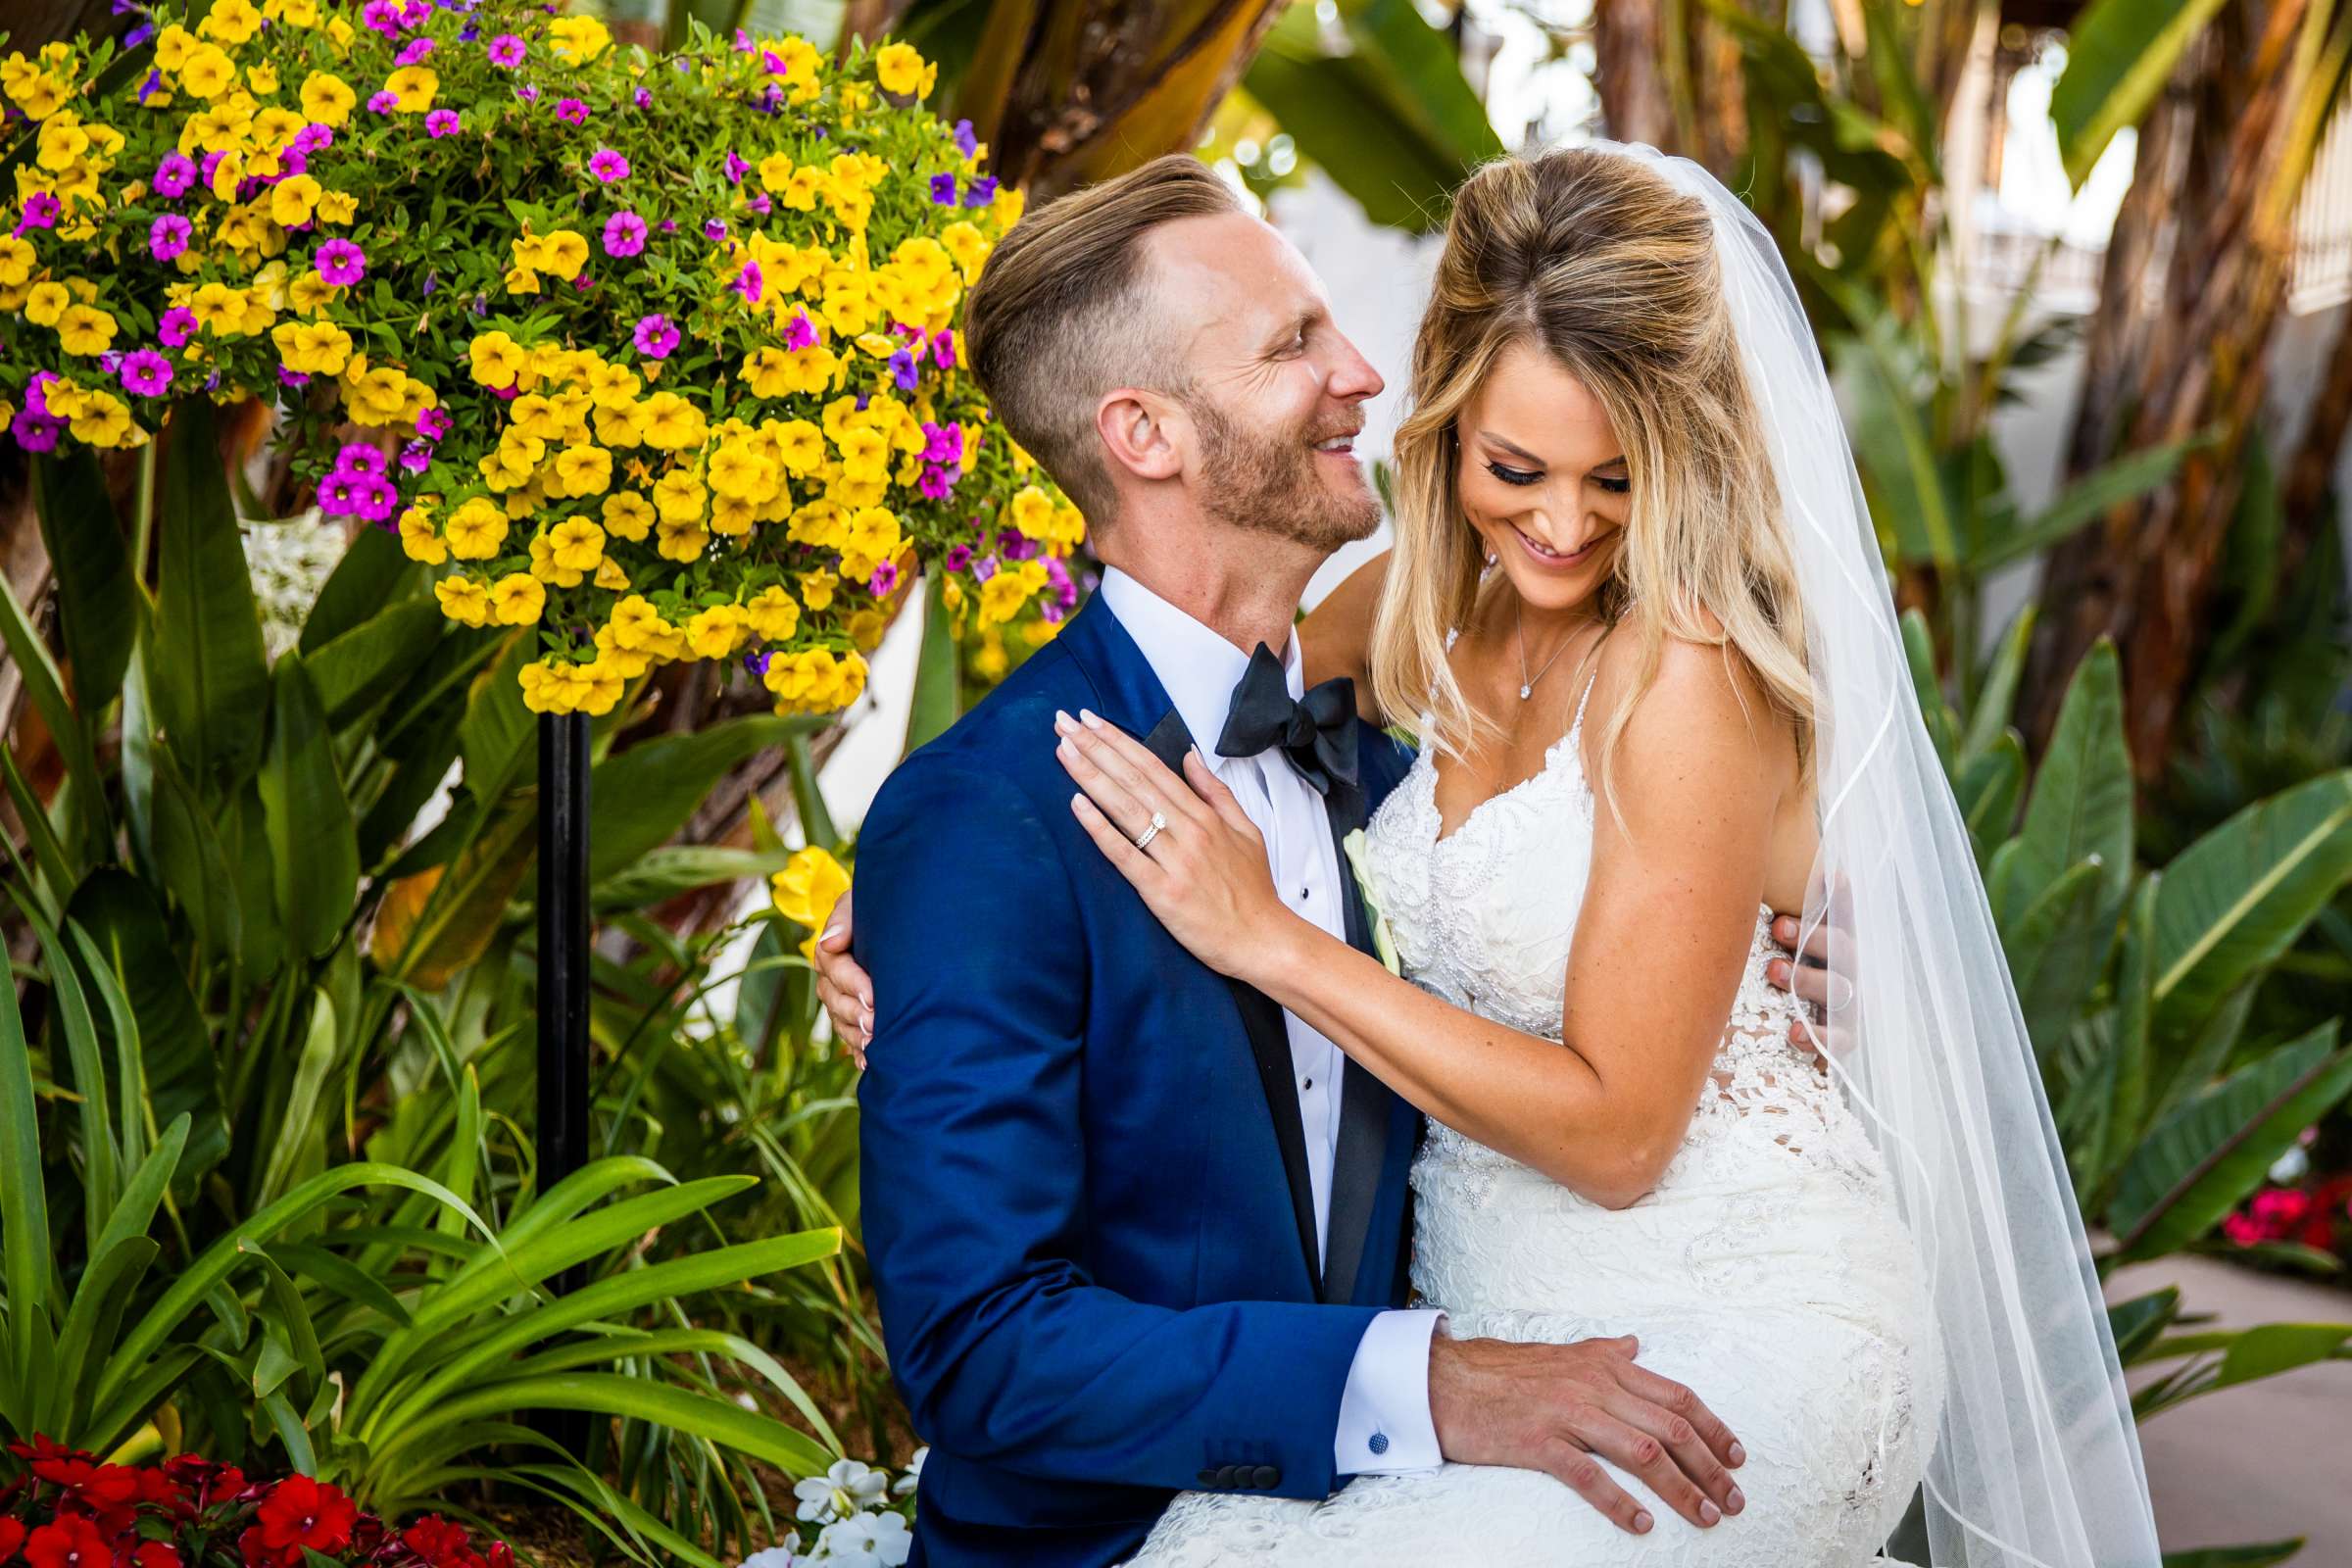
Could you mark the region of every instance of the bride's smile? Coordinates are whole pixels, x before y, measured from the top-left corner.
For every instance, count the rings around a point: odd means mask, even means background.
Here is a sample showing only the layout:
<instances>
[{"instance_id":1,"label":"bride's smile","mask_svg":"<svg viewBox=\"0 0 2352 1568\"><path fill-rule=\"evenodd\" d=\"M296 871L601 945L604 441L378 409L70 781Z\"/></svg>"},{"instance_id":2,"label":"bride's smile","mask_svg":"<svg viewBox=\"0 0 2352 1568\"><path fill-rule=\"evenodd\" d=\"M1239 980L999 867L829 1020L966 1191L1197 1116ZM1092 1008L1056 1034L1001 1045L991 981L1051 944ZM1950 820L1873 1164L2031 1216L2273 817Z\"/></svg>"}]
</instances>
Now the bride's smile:
<instances>
[{"instance_id":1,"label":"bride's smile","mask_svg":"<svg viewBox=\"0 0 2352 1568\"><path fill-rule=\"evenodd\" d=\"M1504 350L1463 415L1457 492L1461 509L1527 607L1538 616L1582 606L1615 571L1631 508L1631 480L1623 447L1600 401L1550 356L1520 342Z\"/></svg>"}]
</instances>

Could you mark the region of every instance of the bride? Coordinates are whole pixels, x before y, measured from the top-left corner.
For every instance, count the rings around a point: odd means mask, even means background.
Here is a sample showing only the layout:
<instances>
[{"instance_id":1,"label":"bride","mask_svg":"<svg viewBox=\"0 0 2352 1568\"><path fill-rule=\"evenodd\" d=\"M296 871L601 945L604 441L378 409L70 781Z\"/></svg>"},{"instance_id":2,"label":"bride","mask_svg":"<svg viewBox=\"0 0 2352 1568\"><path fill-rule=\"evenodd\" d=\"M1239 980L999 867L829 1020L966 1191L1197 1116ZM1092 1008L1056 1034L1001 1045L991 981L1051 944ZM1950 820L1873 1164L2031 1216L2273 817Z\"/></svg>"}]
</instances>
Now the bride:
<instances>
[{"instance_id":1,"label":"bride","mask_svg":"<svg viewBox=\"0 0 2352 1568\"><path fill-rule=\"evenodd\" d=\"M1309 680L1354 675L1369 719L1413 728L1420 757L1367 829L1362 873L1403 977L1287 910L1250 819L1197 755L1180 780L1131 738L1083 714L1059 725L1080 822L1173 934L1206 963L1266 993L1424 1111L1411 1278L1453 1336L1558 1342L1638 1333L1642 1365L1696 1390L1747 1446L1742 1513L1705 1531L1663 1509L1649 1533L1630 1536L1544 1473L1476 1465L1358 1479L1321 1503L1223 1492L1180 1495L1136 1562L1857 1565L1872 1560L1923 1484L1936 1564L2154 1567L2158 1554L2137 1446L2084 1239L1970 847L1914 698L1869 519L1817 349L1770 236L1698 167L1641 148L1594 147L1490 164L1460 189L1414 354L1411 411L1396 439L1396 548L1336 592L1300 628ZM1804 937L1838 978L1827 1028L1860 1044L1819 1073L1792 1043L1816 1023L1766 977L1773 907L1807 909Z\"/></svg>"}]
</instances>

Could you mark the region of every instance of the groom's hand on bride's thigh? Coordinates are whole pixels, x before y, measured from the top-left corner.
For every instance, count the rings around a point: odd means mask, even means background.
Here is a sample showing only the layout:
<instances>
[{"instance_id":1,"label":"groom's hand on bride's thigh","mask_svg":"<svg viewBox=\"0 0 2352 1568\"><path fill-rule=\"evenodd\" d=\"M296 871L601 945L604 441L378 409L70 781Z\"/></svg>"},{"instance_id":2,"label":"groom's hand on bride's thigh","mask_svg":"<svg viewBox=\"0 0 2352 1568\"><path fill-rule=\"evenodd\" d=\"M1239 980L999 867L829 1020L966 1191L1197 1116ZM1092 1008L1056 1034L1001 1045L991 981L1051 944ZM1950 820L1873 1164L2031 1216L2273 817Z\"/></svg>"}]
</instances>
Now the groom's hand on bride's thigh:
<instances>
[{"instance_id":1,"label":"groom's hand on bride's thigh","mask_svg":"<svg viewBox=\"0 0 2352 1568\"><path fill-rule=\"evenodd\" d=\"M1789 1043L1808 1055L1820 1070L1827 1072L1827 1056L1846 1057L1854 1041L1842 1018L1852 995L1851 979L1839 970L1850 950L1841 931L1823 919L1805 931L1798 916L1776 911L1770 928L1773 941L1788 956L1771 958L1766 967L1767 982L1795 996L1805 1006L1805 1015L1790 1024Z\"/></svg>"},{"instance_id":2,"label":"groom's hand on bride's thigh","mask_svg":"<svg viewBox=\"0 0 2352 1568\"><path fill-rule=\"evenodd\" d=\"M1743 1509L1744 1499L1729 1472L1745 1458L1735 1437L1690 1389L1637 1365L1634 1336L1560 1345L1451 1339L1441 1324L1431 1347L1430 1404L1441 1452L1449 1461L1541 1470L1557 1478L1626 1531L1645 1534L1654 1523L1646 1508L1612 1479L1595 1455L1638 1477L1669 1507L1702 1529Z\"/></svg>"}]
</instances>

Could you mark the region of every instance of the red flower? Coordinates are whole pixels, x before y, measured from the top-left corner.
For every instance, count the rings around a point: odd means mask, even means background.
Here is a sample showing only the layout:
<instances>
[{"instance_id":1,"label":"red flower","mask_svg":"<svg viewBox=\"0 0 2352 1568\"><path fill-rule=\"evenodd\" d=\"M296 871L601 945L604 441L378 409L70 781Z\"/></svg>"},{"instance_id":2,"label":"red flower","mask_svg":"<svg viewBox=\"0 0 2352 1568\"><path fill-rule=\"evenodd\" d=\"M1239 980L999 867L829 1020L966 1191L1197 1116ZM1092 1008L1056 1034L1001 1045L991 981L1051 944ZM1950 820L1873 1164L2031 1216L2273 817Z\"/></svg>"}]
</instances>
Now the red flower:
<instances>
[{"instance_id":1,"label":"red flower","mask_svg":"<svg viewBox=\"0 0 2352 1568\"><path fill-rule=\"evenodd\" d=\"M280 1568L281 1556L290 1555L298 1565L301 1560L299 1548L285 1555L274 1551L265 1543L263 1528L258 1524L248 1525L239 1537L238 1544L241 1559L247 1568Z\"/></svg>"},{"instance_id":2,"label":"red flower","mask_svg":"<svg viewBox=\"0 0 2352 1568\"><path fill-rule=\"evenodd\" d=\"M23 1550L32 1568L113 1568L114 1553L106 1538L89 1519L70 1515L33 1530Z\"/></svg>"},{"instance_id":3,"label":"red flower","mask_svg":"<svg viewBox=\"0 0 2352 1568\"><path fill-rule=\"evenodd\" d=\"M442 1568L470 1554L470 1543L464 1527L433 1514L412 1523L401 1535L402 1543L434 1568Z\"/></svg>"},{"instance_id":4,"label":"red flower","mask_svg":"<svg viewBox=\"0 0 2352 1568\"><path fill-rule=\"evenodd\" d=\"M332 1553L349 1545L358 1511L354 1502L336 1488L296 1474L275 1485L255 1514L265 1544L273 1552L299 1560L300 1547Z\"/></svg>"},{"instance_id":5,"label":"red flower","mask_svg":"<svg viewBox=\"0 0 2352 1568\"><path fill-rule=\"evenodd\" d=\"M26 1532L25 1525L12 1518L0 1518L0 1563L14 1556L24 1541Z\"/></svg>"},{"instance_id":6,"label":"red flower","mask_svg":"<svg viewBox=\"0 0 2352 1568\"><path fill-rule=\"evenodd\" d=\"M511 1545L503 1541L493 1541L487 1548L485 1555L490 1568L515 1568L515 1559Z\"/></svg>"},{"instance_id":7,"label":"red flower","mask_svg":"<svg viewBox=\"0 0 2352 1568\"><path fill-rule=\"evenodd\" d=\"M135 1568L183 1568L183 1560L177 1548L169 1543L161 1541L147 1541L140 1544L130 1557Z\"/></svg>"},{"instance_id":8,"label":"red flower","mask_svg":"<svg viewBox=\"0 0 2352 1568\"><path fill-rule=\"evenodd\" d=\"M181 1454L164 1462L162 1473L178 1489L189 1506L201 1510L235 1498L246 1487L246 1478L239 1467L216 1463L192 1454Z\"/></svg>"}]
</instances>

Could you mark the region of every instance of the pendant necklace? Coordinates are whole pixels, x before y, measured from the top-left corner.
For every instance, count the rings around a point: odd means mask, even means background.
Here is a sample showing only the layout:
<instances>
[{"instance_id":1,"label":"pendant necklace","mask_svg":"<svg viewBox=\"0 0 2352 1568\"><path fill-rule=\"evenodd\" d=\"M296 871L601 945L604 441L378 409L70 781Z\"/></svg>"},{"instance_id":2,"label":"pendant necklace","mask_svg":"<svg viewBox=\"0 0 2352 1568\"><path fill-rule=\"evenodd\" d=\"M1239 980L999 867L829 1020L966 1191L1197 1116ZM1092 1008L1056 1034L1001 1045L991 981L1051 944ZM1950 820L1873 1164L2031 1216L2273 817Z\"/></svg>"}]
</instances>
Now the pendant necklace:
<instances>
[{"instance_id":1,"label":"pendant necklace","mask_svg":"<svg viewBox=\"0 0 2352 1568\"><path fill-rule=\"evenodd\" d=\"M1534 685L1540 682L1574 639L1572 635L1564 640L1543 666L1532 677L1528 674L1524 632L1523 600L1514 599L1514 608L1519 657L1523 680L1518 692L1521 701L1530 700Z\"/></svg>"}]
</instances>

